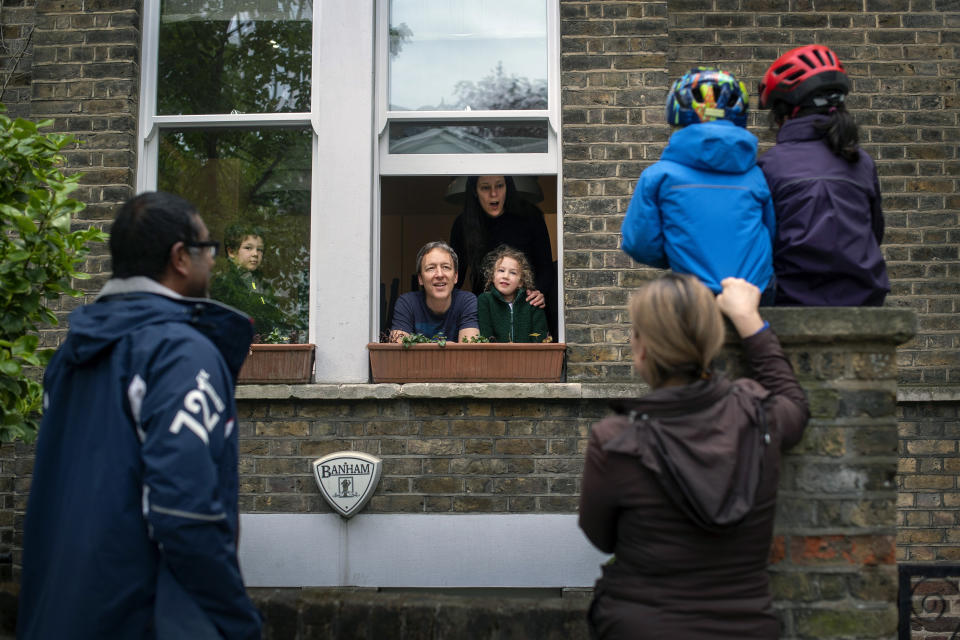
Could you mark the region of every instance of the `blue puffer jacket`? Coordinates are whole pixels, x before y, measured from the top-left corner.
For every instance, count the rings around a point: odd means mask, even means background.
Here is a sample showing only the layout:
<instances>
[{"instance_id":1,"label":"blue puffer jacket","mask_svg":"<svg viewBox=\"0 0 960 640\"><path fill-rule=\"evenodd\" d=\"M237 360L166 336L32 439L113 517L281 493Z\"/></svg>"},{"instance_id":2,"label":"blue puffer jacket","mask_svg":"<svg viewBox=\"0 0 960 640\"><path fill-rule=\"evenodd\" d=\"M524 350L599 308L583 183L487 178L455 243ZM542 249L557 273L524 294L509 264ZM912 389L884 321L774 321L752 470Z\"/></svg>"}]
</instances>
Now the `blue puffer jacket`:
<instances>
[{"instance_id":1,"label":"blue puffer jacket","mask_svg":"<svg viewBox=\"0 0 960 640\"><path fill-rule=\"evenodd\" d=\"M688 126L673 133L660 159L641 174L622 226L622 249L637 261L652 266L695 275L714 292L719 292L721 279L732 276L744 278L763 290L769 285L773 274L771 246L775 230L775 217L769 189L762 173L756 165L757 137L727 120Z\"/></svg>"},{"instance_id":2,"label":"blue puffer jacket","mask_svg":"<svg viewBox=\"0 0 960 640\"><path fill-rule=\"evenodd\" d=\"M260 616L246 595L237 560L238 512L237 430L234 382L253 336L249 319L226 306L207 300L167 297L174 293L145 278L109 281L97 302L72 312L68 337L47 367L44 383L44 409L26 518L18 635L20 639L153 638L260 638Z\"/></svg>"}]
</instances>

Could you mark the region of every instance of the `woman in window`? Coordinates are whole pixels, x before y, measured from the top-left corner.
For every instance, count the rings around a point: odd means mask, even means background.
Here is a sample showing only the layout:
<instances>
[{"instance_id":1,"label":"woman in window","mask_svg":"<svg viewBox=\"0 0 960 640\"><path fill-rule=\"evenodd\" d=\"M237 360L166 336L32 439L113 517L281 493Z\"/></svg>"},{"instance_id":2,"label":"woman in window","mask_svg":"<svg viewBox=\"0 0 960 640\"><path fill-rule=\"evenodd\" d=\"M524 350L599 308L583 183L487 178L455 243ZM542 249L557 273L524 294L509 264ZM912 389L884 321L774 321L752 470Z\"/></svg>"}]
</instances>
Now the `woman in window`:
<instances>
[{"instance_id":1,"label":"woman in window","mask_svg":"<svg viewBox=\"0 0 960 640\"><path fill-rule=\"evenodd\" d=\"M470 290L476 294L484 292L485 280L483 259L491 251L503 244L519 250L525 255L533 268L535 285L528 288L525 299L532 305L546 309L552 332L556 336L553 288L553 264L550 238L542 212L534 205L521 198L517 192L512 177L500 175L470 176L466 182L463 212L455 219L450 235L450 242L467 274Z\"/></svg>"}]
</instances>

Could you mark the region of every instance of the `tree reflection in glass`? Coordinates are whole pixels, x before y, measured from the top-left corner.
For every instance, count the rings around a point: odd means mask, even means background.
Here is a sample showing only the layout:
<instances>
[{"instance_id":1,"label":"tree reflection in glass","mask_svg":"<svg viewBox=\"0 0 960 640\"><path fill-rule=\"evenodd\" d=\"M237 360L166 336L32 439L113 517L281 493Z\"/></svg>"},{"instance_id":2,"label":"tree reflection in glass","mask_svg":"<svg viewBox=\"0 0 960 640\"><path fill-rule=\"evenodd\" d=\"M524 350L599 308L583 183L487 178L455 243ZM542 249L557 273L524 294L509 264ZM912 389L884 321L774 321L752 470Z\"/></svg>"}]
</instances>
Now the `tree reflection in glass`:
<instances>
[{"instance_id":1,"label":"tree reflection in glass","mask_svg":"<svg viewBox=\"0 0 960 640\"><path fill-rule=\"evenodd\" d=\"M224 294L220 297L261 321L258 331L260 341L305 342L308 318L311 157L311 133L308 128L259 129L161 130L158 160L158 188L184 196L197 206L210 230L212 238L223 241L229 228L240 225L256 228L264 245L263 264L255 273L260 293L246 301L241 297ZM214 280L228 278L235 267L224 250L215 270Z\"/></svg>"},{"instance_id":2,"label":"tree reflection in glass","mask_svg":"<svg viewBox=\"0 0 960 640\"><path fill-rule=\"evenodd\" d=\"M159 115L297 112L309 112L312 32L312 0L269 0L252 3L241 0L168 0L162 5L159 35L159 51L157 99Z\"/></svg>"},{"instance_id":3,"label":"tree reflection in glass","mask_svg":"<svg viewBox=\"0 0 960 640\"><path fill-rule=\"evenodd\" d=\"M507 109L546 109L547 74L546 0L449 0L445 2L424 2L420 0L390 0L389 109L396 111L410 110Z\"/></svg>"}]
</instances>

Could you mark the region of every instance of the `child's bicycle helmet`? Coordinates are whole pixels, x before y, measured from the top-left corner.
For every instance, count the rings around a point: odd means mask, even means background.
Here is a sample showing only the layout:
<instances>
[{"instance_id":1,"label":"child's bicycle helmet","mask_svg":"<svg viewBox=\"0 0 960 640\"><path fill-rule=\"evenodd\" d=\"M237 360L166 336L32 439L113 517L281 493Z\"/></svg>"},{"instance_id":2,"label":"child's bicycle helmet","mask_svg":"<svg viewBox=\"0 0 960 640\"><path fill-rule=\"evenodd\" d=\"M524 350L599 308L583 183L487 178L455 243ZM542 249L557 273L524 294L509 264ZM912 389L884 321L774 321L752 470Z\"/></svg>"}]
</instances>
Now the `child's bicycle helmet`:
<instances>
[{"instance_id":1,"label":"child's bicycle helmet","mask_svg":"<svg viewBox=\"0 0 960 640\"><path fill-rule=\"evenodd\" d=\"M792 106L799 106L807 103L814 94L820 95L830 93L844 95L849 92L850 84L842 64L834 53L828 47L821 45L807 45L789 51L776 60L767 70L759 87L759 104L762 109L772 108L776 102L782 101Z\"/></svg>"},{"instance_id":2,"label":"child's bicycle helmet","mask_svg":"<svg viewBox=\"0 0 960 640\"><path fill-rule=\"evenodd\" d=\"M746 118L749 96L746 86L729 73L716 68L701 67L692 69L673 84L666 101L666 116L669 124L684 126L692 124L726 119L742 127L746 127Z\"/></svg>"}]
</instances>

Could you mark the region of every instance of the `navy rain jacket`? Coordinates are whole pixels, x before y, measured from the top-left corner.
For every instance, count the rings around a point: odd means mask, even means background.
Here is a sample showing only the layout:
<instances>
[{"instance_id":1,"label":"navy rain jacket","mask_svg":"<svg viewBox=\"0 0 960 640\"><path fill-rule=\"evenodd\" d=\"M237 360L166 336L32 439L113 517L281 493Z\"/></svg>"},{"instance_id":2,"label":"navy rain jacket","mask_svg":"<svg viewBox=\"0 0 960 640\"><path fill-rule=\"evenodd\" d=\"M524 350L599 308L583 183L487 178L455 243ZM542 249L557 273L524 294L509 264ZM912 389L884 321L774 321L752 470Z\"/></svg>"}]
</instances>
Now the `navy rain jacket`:
<instances>
[{"instance_id":1,"label":"navy rain jacket","mask_svg":"<svg viewBox=\"0 0 960 640\"><path fill-rule=\"evenodd\" d=\"M144 277L109 281L97 302L72 312L68 337L47 368L44 381L44 409L26 518L18 635L20 639L151 638L260 638L260 617L245 592L237 560L238 513L237 428L234 383L253 336L249 319L226 306L204 299L174 298L175 293Z\"/></svg>"},{"instance_id":2,"label":"navy rain jacket","mask_svg":"<svg viewBox=\"0 0 960 640\"><path fill-rule=\"evenodd\" d=\"M777 220L777 233L774 245L774 267L777 279L777 304L823 306L881 306L890 287L885 262L880 249L884 233L884 224L879 183L873 159L861 149L857 163L850 163L833 153L823 140L824 134L813 125L826 120L828 116L812 115L785 122L778 132L776 145L760 157L758 163L765 175L772 193Z\"/></svg>"},{"instance_id":3,"label":"navy rain jacket","mask_svg":"<svg viewBox=\"0 0 960 640\"><path fill-rule=\"evenodd\" d=\"M762 173L756 165L757 137L727 120L690 125L674 132L660 159L641 173L622 225L622 249L636 261L652 266L695 275L716 294L721 291L720 281L727 277L741 277L765 291L773 277L772 244L775 228L775 217L769 189Z\"/></svg>"}]
</instances>

